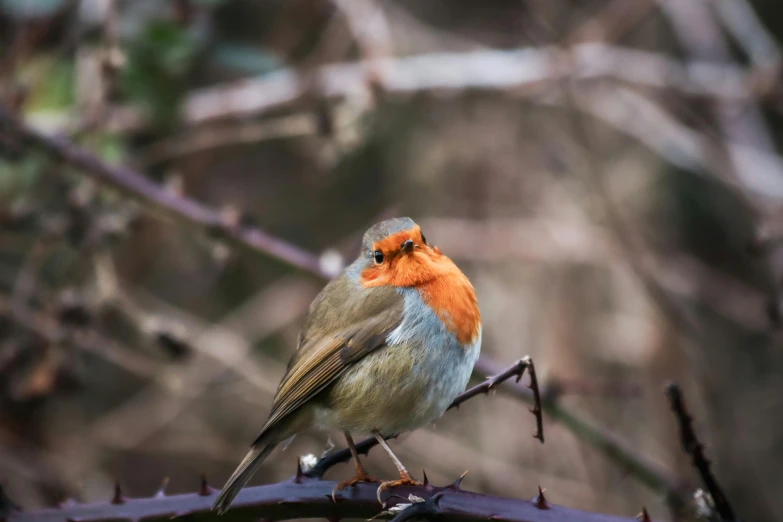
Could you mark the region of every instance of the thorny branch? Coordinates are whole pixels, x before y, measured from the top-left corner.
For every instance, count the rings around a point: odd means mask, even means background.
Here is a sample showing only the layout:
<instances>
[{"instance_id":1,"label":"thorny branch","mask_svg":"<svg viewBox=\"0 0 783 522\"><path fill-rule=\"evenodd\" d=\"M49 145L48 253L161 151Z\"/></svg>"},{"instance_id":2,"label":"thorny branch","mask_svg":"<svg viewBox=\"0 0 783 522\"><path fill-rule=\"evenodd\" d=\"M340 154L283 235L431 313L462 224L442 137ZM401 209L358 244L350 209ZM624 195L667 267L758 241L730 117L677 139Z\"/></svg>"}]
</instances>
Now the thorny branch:
<instances>
[{"instance_id":1,"label":"thorny branch","mask_svg":"<svg viewBox=\"0 0 783 522\"><path fill-rule=\"evenodd\" d=\"M331 492L336 483L308 477L301 473L291 479L280 483L247 488L241 491L231 509L219 518L220 522L235 522L247 520L262 520L266 521L308 518L325 518L332 520L351 518L389 517L376 499L376 485L361 483L344 492L335 504L331 499ZM389 499L385 508L407 503L410 495L423 499L426 509L416 508L416 513L444 520L471 522L502 520L510 522L542 522L556 520L567 520L575 522L633 522L634 518L599 514L552 505L543 510L536 502L530 500L503 498L466 491L454 484L442 487L425 484L421 486L396 488L394 498ZM26 513L14 512L7 518L9 522L140 522L166 521L175 518L191 521L218 520L211 508L216 491L205 484L199 493L167 496L160 493L148 498L130 499L118 491L115 501L89 504L68 503L60 507ZM401 511L398 520L410 520L408 510L415 508L415 504Z\"/></svg>"},{"instance_id":2,"label":"thorny branch","mask_svg":"<svg viewBox=\"0 0 783 522\"><path fill-rule=\"evenodd\" d=\"M327 279L332 275L322 269L317 256L271 235L257 227L229 222L221 211L165 188L153 182L140 173L127 168L112 166L63 137L52 136L34 129L0 106L0 128L3 134L20 138L53 155L100 183L117 189L145 205L193 226L221 235L238 247L275 258L311 274ZM576 435L601 451L651 488L664 493L678 505L684 504L684 496L676 481L636 452L624 445L611 434L597 428L553 400L544 400L544 407L552 418L561 422ZM513 384L505 388L514 396L535 404L535 398L527 387ZM500 373L498 366L485 357L480 357L475 370L487 375ZM363 454L377 443L374 439L360 442L357 447ZM335 458L339 462L347 461L349 455L337 452L328 458ZM539 424L537 433L543 433ZM539 413L537 423L541 422Z\"/></svg>"},{"instance_id":3,"label":"thorny branch","mask_svg":"<svg viewBox=\"0 0 783 522\"><path fill-rule=\"evenodd\" d=\"M534 399L534 408L530 411L535 415L537 426L537 432L532 436L544 444L543 425L540 392L533 362L530 357L525 357L501 373L484 381L480 384L473 387L459 395L453 402L448 409L454 408L476 395L484 393L485 394L492 390L499 384L515 376L518 384L527 368L530 376L530 383L529 387L532 391Z\"/></svg>"},{"instance_id":4,"label":"thorny branch","mask_svg":"<svg viewBox=\"0 0 783 522\"><path fill-rule=\"evenodd\" d=\"M710 462L703 453L703 446L696 436L692 424L693 420L686 409L679 386L673 383L667 385L666 393L672 410L679 425L681 441L684 451L692 457L694 466L698 471L704 484L708 491L722 520L732 522L736 520L734 511L710 468Z\"/></svg>"},{"instance_id":5,"label":"thorny branch","mask_svg":"<svg viewBox=\"0 0 783 522\"><path fill-rule=\"evenodd\" d=\"M277 484L247 488L240 493L233 507L221 520L228 522L247 519L274 520L319 516L334 519L349 517L387 517L396 512L395 522L415 519L468 521L497 520L532 522L557 519L584 522L620 522L634 519L585 512L554 505L545 499L542 490L530 501L502 498L465 491L460 488L461 477L451 485L444 487L432 486L425 474L423 486L399 488L388 498L381 512L376 500L374 485L360 484L343 493L336 503L330 500L334 482L322 480L323 474L331 467L345 460L338 457L340 451L319 461L307 474L298 466L296 477ZM152 497L140 499L127 498L118 485L110 502L79 504L69 501L55 508L26 513L21 512L0 489L0 519L12 522L66 522L151 521L185 518L189 520L209 520L214 518L211 506L215 490L203 479L198 493L172 496L165 496L165 486ZM679 388L671 384L666 391L680 426L683 446L692 455L722 518L727 521L735 520L734 513L709 469L709 464L702 452L702 445L696 438L692 428L692 420L685 409ZM501 374L491 378L465 392L453 402L455 406L490 389L500 382L501 375L507 380L520 374L527 365L520 361ZM363 441L356 447L365 454L372 446ZM651 520L644 509L641 520Z\"/></svg>"},{"instance_id":6,"label":"thorny branch","mask_svg":"<svg viewBox=\"0 0 783 522\"><path fill-rule=\"evenodd\" d=\"M619 466L651 489L665 494L669 502L678 507L684 506L687 502L687 494L682 484L637 451L611 433L593 425L580 417L550 396L550 392L545 388L543 394L542 405L549 418L560 423L577 436L600 451ZM534 393L526 386L520 383L507 382L506 386L500 387L499 390L525 402L535 405ZM486 374L500 374L500 366L482 357L476 364L476 371Z\"/></svg>"},{"instance_id":7,"label":"thorny branch","mask_svg":"<svg viewBox=\"0 0 783 522\"><path fill-rule=\"evenodd\" d=\"M526 368L530 368L531 380L530 387L534 396L538 398L536 404L531 412L535 414L537 425L537 432L534 436L543 442L542 418L541 414L540 397L537 381L533 381L534 369L532 358L525 357L505 370L460 394L452 403L447 410L458 407L468 400L478 395L487 393L498 385L516 376L516 383L520 380ZM347 462L351 459L351 452L346 448L331 453L323 457L305 474L310 478L322 478L327 470L337 464ZM368 437L355 445L358 453L367 455L370 450L379 443L374 437Z\"/></svg>"},{"instance_id":8,"label":"thorny branch","mask_svg":"<svg viewBox=\"0 0 783 522\"><path fill-rule=\"evenodd\" d=\"M464 475L450 485L441 488L431 485L425 474L423 486L397 488L382 507L376 501L376 485L360 484L342 493L336 503L330 499L334 483L321 478L333 466L350 458L348 450L342 450L321 459L312 469L305 473L299 464L295 477L285 482L243 489L233 506L221 520L225 521L254 519L269 520L314 517L341 518L390 516L397 505L402 508L393 520L404 521L420 518L462 521L481 521L490 519L523 522L549 521L553 515L559 519L583 522L619 522L633 519L580 511L553 505L545 500L541 491L532 501L497 497L465 491L459 486ZM193 520L208 520L217 516L211 511L212 497L216 493L203 478L199 492L193 494L166 496L163 488L151 498L129 499L117 485L112 499L109 503L79 504L69 502L55 508L25 513L20 512L8 501L4 512L0 511L10 522L66 522L149 521L182 518ZM497 376L488 379L460 395L453 403L454 407L513 377L521 378L525 368L533 368L532 361L526 357ZM368 452L375 439L367 439L356 445L361 454ZM533 393L537 395L537 386L531 383ZM421 499L407 505L406 499Z\"/></svg>"}]
</instances>

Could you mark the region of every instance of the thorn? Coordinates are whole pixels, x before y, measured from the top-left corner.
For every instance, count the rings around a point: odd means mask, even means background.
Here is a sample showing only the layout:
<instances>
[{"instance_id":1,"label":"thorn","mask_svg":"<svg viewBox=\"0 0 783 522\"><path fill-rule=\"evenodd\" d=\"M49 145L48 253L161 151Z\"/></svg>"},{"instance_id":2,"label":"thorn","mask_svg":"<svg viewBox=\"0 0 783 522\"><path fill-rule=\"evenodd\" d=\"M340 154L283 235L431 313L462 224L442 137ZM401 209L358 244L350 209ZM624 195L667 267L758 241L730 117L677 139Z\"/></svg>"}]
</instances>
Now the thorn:
<instances>
[{"instance_id":1,"label":"thorn","mask_svg":"<svg viewBox=\"0 0 783 522\"><path fill-rule=\"evenodd\" d=\"M116 481L114 488L114 495L111 501L112 504L124 504L127 499L123 494L119 481Z\"/></svg>"},{"instance_id":2,"label":"thorn","mask_svg":"<svg viewBox=\"0 0 783 522\"><path fill-rule=\"evenodd\" d=\"M544 488L543 490L539 484L538 491L538 495L533 499L533 503L536 508L544 510L551 509L552 505L545 499L544 492Z\"/></svg>"},{"instance_id":3,"label":"thorn","mask_svg":"<svg viewBox=\"0 0 783 522\"><path fill-rule=\"evenodd\" d=\"M209 485L206 476L202 471L200 478L200 483L199 496L209 496L218 491Z\"/></svg>"},{"instance_id":4,"label":"thorn","mask_svg":"<svg viewBox=\"0 0 783 522\"><path fill-rule=\"evenodd\" d=\"M461 483L468 472L468 470L466 470L459 478L454 481L451 485L447 486L447 490L448 489L460 490L460 487Z\"/></svg>"},{"instance_id":5,"label":"thorn","mask_svg":"<svg viewBox=\"0 0 783 522\"><path fill-rule=\"evenodd\" d=\"M422 468L423 482L423 486L428 489L430 489L433 487L430 483L427 475L425 469Z\"/></svg>"},{"instance_id":6,"label":"thorn","mask_svg":"<svg viewBox=\"0 0 783 522\"><path fill-rule=\"evenodd\" d=\"M302 482L302 481L305 477L305 475L302 468L301 458L297 456L297 466L296 475L294 479L294 482L298 484Z\"/></svg>"},{"instance_id":7,"label":"thorn","mask_svg":"<svg viewBox=\"0 0 783 522\"><path fill-rule=\"evenodd\" d=\"M642 511L635 517L641 522L652 522L652 520L649 515L646 509L646 507L643 507Z\"/></svg>"},{"instance_id":8,"label":"thorn","mask_svg":"<svg viewBox=\"0 0 783 522\"><path fill-rule=\"evenodd\" d=\"M156 492L154 496L157 498L165 497L166 495L165 490L169 482L169 477L164 477L160 487L159 488Z\"/></svg>"}]
</instances>

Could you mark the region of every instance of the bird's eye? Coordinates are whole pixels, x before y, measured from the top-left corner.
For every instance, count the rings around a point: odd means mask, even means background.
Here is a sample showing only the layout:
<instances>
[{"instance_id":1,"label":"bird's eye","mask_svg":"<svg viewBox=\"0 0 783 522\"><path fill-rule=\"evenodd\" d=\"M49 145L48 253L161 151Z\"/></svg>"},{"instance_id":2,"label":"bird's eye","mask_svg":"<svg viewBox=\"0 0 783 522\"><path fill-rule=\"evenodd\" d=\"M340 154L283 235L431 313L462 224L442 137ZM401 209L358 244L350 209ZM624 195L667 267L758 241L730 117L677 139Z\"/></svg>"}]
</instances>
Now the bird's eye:
<instances>
[{"instance_id":1,"label":"bird's eye","mask_svg":"<svg viewBox=\"0 0 783 522\"><path fill-rule=\"evenodd\" d=\"M374 251L374 259L376 263L376 264L380 264L384 261L384 257L383 253L379 250Z\"/></svg>"}]
</instances>

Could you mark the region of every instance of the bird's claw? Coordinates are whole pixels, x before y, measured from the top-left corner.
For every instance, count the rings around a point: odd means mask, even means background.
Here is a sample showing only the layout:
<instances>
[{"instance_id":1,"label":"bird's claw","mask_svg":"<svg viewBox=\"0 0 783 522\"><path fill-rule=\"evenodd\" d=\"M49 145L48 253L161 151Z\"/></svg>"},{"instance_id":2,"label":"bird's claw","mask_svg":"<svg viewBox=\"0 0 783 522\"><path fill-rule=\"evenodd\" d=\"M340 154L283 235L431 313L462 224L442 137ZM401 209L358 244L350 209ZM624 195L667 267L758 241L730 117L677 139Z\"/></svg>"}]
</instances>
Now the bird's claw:
<instances>
[{"instance_id":1,"label":"bird's claw","mask_svg":"<svg viewBox=\"0 0 783 522\"><path fill-rule=\"evenodd\" d=\"M382 506L384 503L381 498L382 492L396 487L408 485L413 486L423 486L424 484L414 479L411 475L406 473L407 474L401 474L400 479L391 481L385 481L381 482L377 490L377 499Z\"/></svg>"},{"instance_id":2,"label":"bird's claw","mask_svg":"<svg viewBox=\"0 0 783 522\"><path fill-rule=\"evenodd\" d=\"M348 487L354 486L356 484L361 482L376 483L380 483L380 480L366 473L357 473L353 478L339 483L333 488L331 495L333 502L337 503L335 495L336 495L336 492L341 491Z\"/></svg>"}]
</instances>

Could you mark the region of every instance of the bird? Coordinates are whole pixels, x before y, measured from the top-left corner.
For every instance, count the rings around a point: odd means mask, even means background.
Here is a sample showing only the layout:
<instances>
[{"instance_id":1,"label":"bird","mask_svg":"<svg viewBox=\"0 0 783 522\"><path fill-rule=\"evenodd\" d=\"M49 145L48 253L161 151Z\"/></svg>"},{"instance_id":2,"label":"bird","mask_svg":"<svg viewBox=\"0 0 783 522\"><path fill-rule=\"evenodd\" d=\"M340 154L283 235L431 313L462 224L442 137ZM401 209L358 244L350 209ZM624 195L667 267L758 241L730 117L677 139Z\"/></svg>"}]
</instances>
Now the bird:
<instances>
[{"instance_id":1,"label":"bird","mask_svg":"<svg viewBox=\"0 0 783 522\"><path fill-rule=\"evenodd\" d=\"M308 429L342 431L353 458L355 477L337 484L331 495L360 482L380 483L377 493L402 485L420 485L390 448L386 439L431 423L440 418L458 394L464 391L480 353L482 326L476 293L470 281L451 259L427 241L420 227L409 217L399 217L376 223L364 233L359 257L324 287L311 304L298 337L298 346L277 389L269 415L247 454L225 484L212 508L220 514L227 510L239 492L277 445ZM399 480L380 481L369 474L360 460L351 433L372 433L399 471Z\"/></svg>"}]
</instances>

